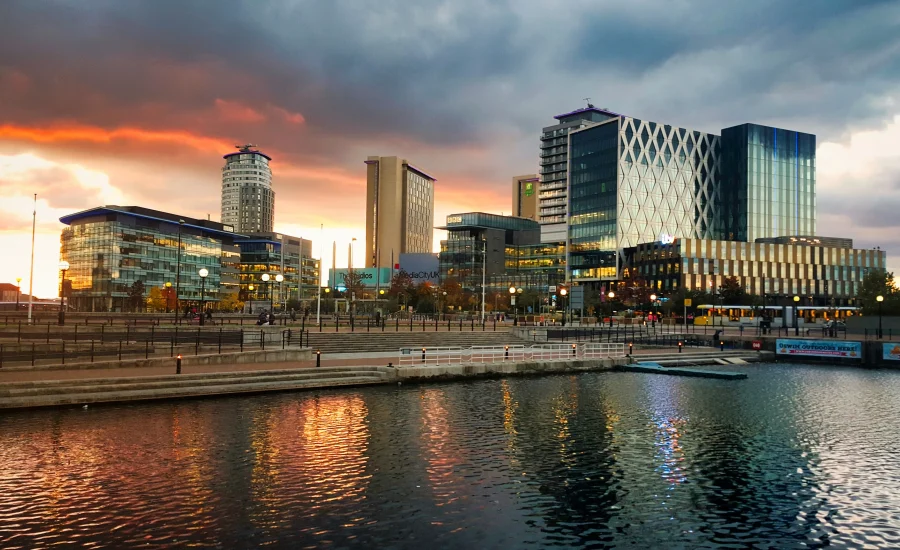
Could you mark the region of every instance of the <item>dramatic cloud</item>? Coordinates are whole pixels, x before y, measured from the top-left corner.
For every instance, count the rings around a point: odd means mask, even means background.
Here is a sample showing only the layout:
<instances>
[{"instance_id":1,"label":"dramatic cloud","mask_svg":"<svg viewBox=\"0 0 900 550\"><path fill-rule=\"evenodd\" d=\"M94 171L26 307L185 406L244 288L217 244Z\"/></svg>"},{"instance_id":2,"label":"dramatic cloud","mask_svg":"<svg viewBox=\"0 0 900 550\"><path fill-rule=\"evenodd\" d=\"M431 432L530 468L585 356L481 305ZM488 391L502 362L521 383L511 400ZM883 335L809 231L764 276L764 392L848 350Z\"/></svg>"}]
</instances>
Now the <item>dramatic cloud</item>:
<instances>
[{"instance_id":1,"label":"dramatic cloud","mask_svg":"<svg viewBox=\"0 0 900 550\"><path fill-rule=\"evenodd\" d=\"M53 0L5 0L0 11L0 155L31 154L53 165L28 174L28 185L72 209L88 208L118 192L120 200L197 216L218 217L222 156L237 143L255 143L274 157L277 226L316 235L324 222L334 233L327 240L360 235L365 180L362 159L371 154L403 156L438 177L438 216L461 210L509 211L509 177L537 171L539 133L554 115L583 105L582 98L623 113L712 132L749 120L818 134L820 198L820 232L853 235L862 243L890 242L899 153L895 147L868 161L864 136L888 132L900 114L900 2L859 0L722 2L714 0L570 1L551 5L535 0L484 2L465 0L385 1L363 5L351 0L144 2ZM107 177L108 188L88 187L66 166L77 166Z\"/></svg>"}]
</instances>

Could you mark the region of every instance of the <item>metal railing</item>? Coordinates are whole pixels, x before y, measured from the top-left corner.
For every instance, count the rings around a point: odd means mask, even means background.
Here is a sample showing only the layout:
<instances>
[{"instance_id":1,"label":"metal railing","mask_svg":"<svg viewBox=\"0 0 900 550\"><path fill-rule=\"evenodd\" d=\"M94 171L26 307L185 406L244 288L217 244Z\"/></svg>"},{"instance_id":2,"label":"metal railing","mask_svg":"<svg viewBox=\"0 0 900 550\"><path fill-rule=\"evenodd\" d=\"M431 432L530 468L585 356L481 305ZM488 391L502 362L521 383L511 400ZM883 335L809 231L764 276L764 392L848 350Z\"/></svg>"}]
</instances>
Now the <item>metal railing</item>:
<instances>
[{"instance_id":1,"label":"metal railing","mask_svg":"<svg viewBox=\"0 0 900 550\"><path fill-rule=\"evenodd\" d=\"M461 364L464 351L463 347L413 347L401 348L398 364L401 366L431 366Z\"/></svg>"},{"instance_id":2,"label":"metal railing","mask_svg":"<svg viewBox=\"0 0 900 550\"><path fill-rule=\"evenodd\" d=\"M398 365L402 367L441 365L456 365L466 363L485 363L512 362L529 360L543 361L613 358L626 356L626 345L622 343L579 343L570 344L536 344L529 346L519 344L495 346L474 346L469 348L455 347L400 347Z\"/></svg>"},{"instance_id":3,"label":"metal railing","mask_svg":"<svg viewBox=\"0 0 900 550\"><path fill-rule=\"evenodd\" d=\"M526 349L524 345L506 345L502 346L474 346L469 349L469 358L471 362L485 363L489 363L511 361L524 361L526 354Z\"/></svg>"},{"instance_id":4,"label":"metal railing","mask_svg":"<svg viewBox=\"0 0 900 550\"><path fill-rule=\"evenodd\" d=\"M589 359L615 357L624 357L626 354L624 343L588 343L582 345L582 357L585 359Z\"/></svg>"}]
</instances>

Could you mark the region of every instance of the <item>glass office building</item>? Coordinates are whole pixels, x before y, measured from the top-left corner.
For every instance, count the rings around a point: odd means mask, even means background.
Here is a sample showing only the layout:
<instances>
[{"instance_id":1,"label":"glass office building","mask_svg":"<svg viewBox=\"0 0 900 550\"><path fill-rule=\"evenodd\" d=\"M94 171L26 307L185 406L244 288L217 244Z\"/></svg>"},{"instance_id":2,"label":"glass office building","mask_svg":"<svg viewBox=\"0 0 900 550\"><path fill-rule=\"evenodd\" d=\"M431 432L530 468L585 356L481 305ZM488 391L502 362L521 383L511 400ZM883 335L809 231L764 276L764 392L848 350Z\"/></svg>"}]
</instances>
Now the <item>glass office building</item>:
<instances>
[{"instance_id":1,"label":"glass office building","mask_svg":"<svg viewBox=\"0 0 900 550\"><path fill-rule=\"evenodd\" d=\"M816 201L815 188L816 136L804 133L748 123L724 129L721 137L723 162L722 185L722 196L723 239L753 242L759 238L772 238L790 235L816 235Z\"/></svg>"},{"instance_id":2,"label":"glass office building","mask_svg":"<svg viewBox=\"0 0 900 550\"><path fill-rule=\"evenodd\" d=\"M874 249L854 249L847 247L803 243L787 244L691 239L678 239L671 243L649 242L627 249L625 253L627 274L645 282L649 287L662 294L684 290L717 292L726 277L735 277L748 294L759 296L798 296L802 298L802 305L825 306L848 306L857 295L860 283L870 269L884 270L886 265L885 251Z\"/></svg>"},{"instance_id":3,"label":"glass office building","mask_svg":"<svg viewBox=\"0 0 900 550\"><path fill-rule=\"evenodd\" d=\"M718 235L719 136L625 116L621 116L570 133L568 264L571 278L578 280L614 280L619 278L621 253L624 248L662 238L707 238Z\"/></svg>"},{"instance_id":4,"label":"glass office building","mask_svg":"<svg viewBox=\"0 0 900 550\"><path fill-rule=\"evenodd\" d=\"M225 290L236 286L236 270L222 264L233 256L235 235L231 226L133 206L104 206L83 211L59 218L67 226L61 233L61 258L71 265L66 275L67 299L72 308L78 311L128 311L136 309L129 298L129 292L138 280L143 284L146 297L152 287L165 288L165 283L171 283L172 292L178 287L178 300L193 302L200 301L201 286L200 269L205 268L209 273L204 284L204 299L211 302L220 300Z\"/></svg>"},{"instance_id":5,"label":"glass office building","mask_svg":"<svg viewBox=\"0 0 900 550\"><path fill-rule=\"evenodd\" d=\"M312 241L272 232L255 234L242 237L236 241L240 251L240 290L245 302L257 304L254 309L268 308L270 303L279 309L287 304L287 300L298 300L306 308L316 298L319 287L319 260L311 257ZM266 283L262 278L263 274L269 274L270 280ZM280 273L283 277L283 281L279 283L275 279Z\"/></svg>"}]
</instances>

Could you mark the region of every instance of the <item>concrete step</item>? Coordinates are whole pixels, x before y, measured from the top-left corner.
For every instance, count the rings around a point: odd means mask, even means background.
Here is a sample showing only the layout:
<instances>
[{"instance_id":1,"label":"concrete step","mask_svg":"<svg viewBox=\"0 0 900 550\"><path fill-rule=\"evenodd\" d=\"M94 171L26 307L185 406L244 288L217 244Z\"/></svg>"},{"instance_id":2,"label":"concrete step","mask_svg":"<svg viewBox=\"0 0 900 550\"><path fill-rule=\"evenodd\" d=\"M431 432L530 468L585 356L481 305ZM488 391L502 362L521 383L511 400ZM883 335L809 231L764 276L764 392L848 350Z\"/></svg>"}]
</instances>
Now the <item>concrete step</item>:
<instances>
[{"instance_id":1,"label":"concrete step","mask_svg":"<svg viewBox=\"0 0 900 550\"><path fill-rule=\"evenodd\" d=\"M67 405L79 405L95 403L133 401L195 397L297 390L355 385L367 385L385 383L384 378L377 376L355 376L338 378L321 378L306 380L269 381L195 387L110 391L90 393L70 393L59 395L27 396L0 398L0 409L24 408Z\"/></svg>"},{"instance_id":2,"label":"concrete step","mask_svg":"<svg viewBox=\"0 0 900 550\"><path fill-rule=\"evenodd\" d=\"M122 379L119 383L96 385L74 380L69 384L64 385L0 388L0 399L30 396L44 396L70 394L84 394L140 390L163 390L171 388L195 388L264 382L271 383L346 378L350 377L385 378L384 373L371 370L350 370L323 372L316 372L313 368L291 374L197 379L176 379L148 381L137 378Z\"/></svg>"}]
</instances>

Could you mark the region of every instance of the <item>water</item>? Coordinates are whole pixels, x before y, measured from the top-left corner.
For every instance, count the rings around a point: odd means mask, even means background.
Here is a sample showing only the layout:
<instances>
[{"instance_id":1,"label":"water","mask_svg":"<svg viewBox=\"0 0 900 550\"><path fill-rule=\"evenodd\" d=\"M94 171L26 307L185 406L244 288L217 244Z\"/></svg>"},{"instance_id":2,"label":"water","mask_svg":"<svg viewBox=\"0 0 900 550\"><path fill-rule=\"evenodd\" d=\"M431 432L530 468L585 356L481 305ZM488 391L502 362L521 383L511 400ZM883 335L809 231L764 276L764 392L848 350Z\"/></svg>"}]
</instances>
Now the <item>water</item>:
<instances>
[{"instance_id":1,"label":"water","mask_svg":"<svg viewBox=\"0 0 900 550\"><path fill-rule=\"evenodd\" d=\"M0 548L30 548L58 545L116 548L128 547L299 548L309 547L464 548L627 547L631 548L778 547L900 547L900 373L825 367L746 365L749 381L726 381L627 373L605 373L356 389L5 414L0 419Z\"/></svg>"}]
</instances>

